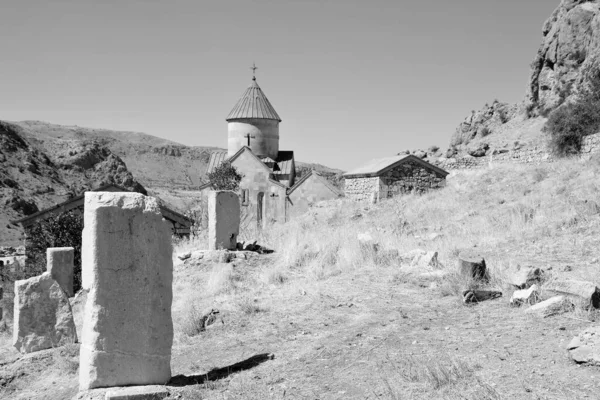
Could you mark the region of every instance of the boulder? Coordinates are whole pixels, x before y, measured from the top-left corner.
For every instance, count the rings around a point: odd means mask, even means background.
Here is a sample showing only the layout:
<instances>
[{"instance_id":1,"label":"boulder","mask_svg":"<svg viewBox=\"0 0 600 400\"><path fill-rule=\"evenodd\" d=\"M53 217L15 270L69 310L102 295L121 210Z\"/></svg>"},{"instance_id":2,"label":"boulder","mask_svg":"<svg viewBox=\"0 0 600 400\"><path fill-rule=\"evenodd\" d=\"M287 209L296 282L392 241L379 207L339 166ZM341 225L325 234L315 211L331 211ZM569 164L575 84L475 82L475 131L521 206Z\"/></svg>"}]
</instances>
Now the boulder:
<instances>
[{"instance_id":1,"label":"boulder","mask_svg":"<svg viewBox=\"0 0 600 400\"><path fill-rule=\"evenodd\" d=\"M494 290L471 289L467 289L462 291L463 298L463 302L466 304L471 303L475 303L498 298L502 296L502 292Z\"/></svg>"},{"instance_id":2,"label":"boulder","mask_svg":"<svg viewBox=\"0 0 600 400\"><path fill-rule=\"evenodd\" d=\"M578 335L574 337L567 347L571 359L578 363L584 363L597 366L600 366L600 326L593 326L585 329Z\"/></svg>"},{"instance_id":3,"label":"boulder","mask_svg":"<svg viewBox=\"0 0 600 400\"><path fill-rule=\"evenodd\" d=\"M487 270L485 261L483 257L476 253L471 251L466 251L459 254L458 267L460 274L465 277L472 278L478 280L484 280L488 278Z\"/></svg>"},{"instance_id":4,"label":"boulder","mask_svg":"<svg viewBox=\"0 0 600 400\"><path fill-rule=\"evenodd\" d=\"M524 303L533 304L536 302L539 296L539 288L537 284L533 284L532 286L527 289L518 290L513 293L510 300L510 304L515 305L520 305Z\"/></svg>"},{"instance_id":5,"label":"boulder","mask_svg":"<svg viewBox=\"0 0 600 400\"><path fill-rule=\"evenodd\" d=\"M596 308L600 308L600 291L596 285L596 284L588 281L570 280L566 280L564 281L557 281L547 286L547 290L559 294L582 299L585 302L590 306Z\"/></svg>"},{"instance_id":6,"label":"boulder","mask_svg":"<svg viewBox=\"0 0 600 400\"><path fill-rule=\"evenodd\" d=\"M568 310L572 305L569 301L565 296L555 296L551 298L536 304L526 309L525 312L529 314L536 314L543 317L546 317L562 313Z\"/></svg>"},{"instance_id":7,"label":"boulder","mask_svg":"<svg viewBox=\"0 0 600 400\"><path fill-rule=\"evenodd\" d=\"M50 273L46 272L41 275L24 280L15 281L14 313L13 344L21 353L29 353L63 345L77 342L77 335L69 300L67 295L56 280L52 279Z\"/></svg>"},{"instance_id":8,"label":"boulder","mask_svg":"<svg viewBox=\"0 0 600 400\"><path fill-rule=\"evenodd\" d=\"M518 269L511 274L508 280L510 284L520 289L524 289L536 283L540 283L542 280L544 272L542 269L529 266L526 267L518 267Z\"/></svg>"},{"instance_id":9,"label":"boulder","mask_svg":"<svg viewBox=\"0 0 600 400\"><path fill-rule=\"evenodd\" d=\"M183 261L189 259L191 256L191 252L189 251L187 252L182 253L177 256L178 258L179 259Z\"/></svg>"}]
</instances>

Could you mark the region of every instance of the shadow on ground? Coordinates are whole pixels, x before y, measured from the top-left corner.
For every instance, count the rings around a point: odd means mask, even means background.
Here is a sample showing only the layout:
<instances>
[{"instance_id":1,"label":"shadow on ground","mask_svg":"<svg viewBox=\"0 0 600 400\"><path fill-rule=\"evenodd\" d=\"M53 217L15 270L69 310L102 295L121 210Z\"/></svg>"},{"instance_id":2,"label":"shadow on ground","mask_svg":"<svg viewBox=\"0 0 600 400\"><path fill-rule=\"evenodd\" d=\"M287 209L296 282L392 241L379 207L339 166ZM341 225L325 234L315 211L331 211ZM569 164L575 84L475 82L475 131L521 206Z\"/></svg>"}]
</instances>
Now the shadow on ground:
<instances>
[{"instance_id":1,"label":"shadow on ground","mask_svg":"<svg viewBox=\"0 0 600 400\"><path fill-rule=\"evenodd\" d=\"M179 375L172 377L167 385L177 387L201 384L207 381L213 381L225 378L234 373L251 369L265 362L274 358L274 355L269 353L263 353L251 357L247 359L226 367L211 370L207 373L195 375Z\"/></svg>"}]
</instances>

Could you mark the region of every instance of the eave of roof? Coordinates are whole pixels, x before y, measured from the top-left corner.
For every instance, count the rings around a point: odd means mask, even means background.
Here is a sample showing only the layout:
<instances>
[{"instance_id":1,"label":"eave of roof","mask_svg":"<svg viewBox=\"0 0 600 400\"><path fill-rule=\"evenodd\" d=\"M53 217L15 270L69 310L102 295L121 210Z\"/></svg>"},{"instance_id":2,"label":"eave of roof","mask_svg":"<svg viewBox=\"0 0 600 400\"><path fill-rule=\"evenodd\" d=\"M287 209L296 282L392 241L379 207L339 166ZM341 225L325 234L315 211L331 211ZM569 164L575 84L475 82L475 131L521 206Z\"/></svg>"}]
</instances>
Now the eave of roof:
<instances>
[{"instance_id":1,"label":"eave of roof","mask_svg":"<svg viewBox=\"0 0 600 400\"><path fill-rule=\"evenodd\" d=\"M413 161L444 176L445 177L450 173L442 169L413 155L406 155L402 156L392 157L372 160L367 163L363 166L348 172L342 175L345 179L356 178L377 177L390 170L408 161ZM370 164L374 167L369 168Z\"/></svg>"}]
</instances>

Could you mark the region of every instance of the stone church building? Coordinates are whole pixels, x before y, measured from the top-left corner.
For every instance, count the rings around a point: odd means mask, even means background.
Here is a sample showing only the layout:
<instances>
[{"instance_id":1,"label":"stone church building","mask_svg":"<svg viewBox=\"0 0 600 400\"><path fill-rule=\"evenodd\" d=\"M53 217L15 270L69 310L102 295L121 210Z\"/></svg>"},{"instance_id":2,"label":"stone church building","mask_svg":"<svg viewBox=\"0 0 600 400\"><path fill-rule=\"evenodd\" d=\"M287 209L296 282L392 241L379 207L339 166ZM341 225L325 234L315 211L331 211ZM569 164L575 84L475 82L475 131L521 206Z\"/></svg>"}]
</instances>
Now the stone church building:
<instances>
[{"instance_id":1,"label":"stone church building","mask_svg":"<svg viewBox=\"0 0 600 400\"><path fill-rule=\"evenodd\" d=\"M255 221L261 226L271 223L288 221L292 216L302 214L314 203L339 197L342 193L314 170L296 180L294 151L279 150L279 127L281 119L253 77L252 82L226 118L228 125L228 151L211 153L207 173L213 172L224 160L232 164L243 177L240 186L240 197L242 213L245 217ZM207 182L199 188L207 194L212 188L211 182Z\"/></svg>"}]
</instances>

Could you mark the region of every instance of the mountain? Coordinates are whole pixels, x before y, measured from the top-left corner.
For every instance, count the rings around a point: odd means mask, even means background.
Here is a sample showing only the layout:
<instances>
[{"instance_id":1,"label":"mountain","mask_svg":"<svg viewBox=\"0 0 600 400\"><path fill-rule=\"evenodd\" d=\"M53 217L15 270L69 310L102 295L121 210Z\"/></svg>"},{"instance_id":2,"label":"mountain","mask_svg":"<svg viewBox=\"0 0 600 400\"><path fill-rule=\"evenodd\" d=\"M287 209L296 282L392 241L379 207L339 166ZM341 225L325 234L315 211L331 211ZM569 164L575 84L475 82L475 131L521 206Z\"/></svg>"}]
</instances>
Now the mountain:
<instances>
[{"instance_id":1,"label":"mountain","mask_svg":"<svg viewBox=\"0 0 600 400\"><path fill-rule=\"evenodd\" d=\"M186 146L176 142L141 133L58 125L40 121L28 121L16 122L0 121L0 245L19 245L22 233L20 229L9 222L66 200L86 190L111 183L159 197L171 207L181 212L199 205L202 195L197 189L206 178L205 174L211 153L222 149L215 147ZM339 187L342 171L320 165L297 162L299 176L311 169L317 170Z\"/></svg>"}]
</instances>

